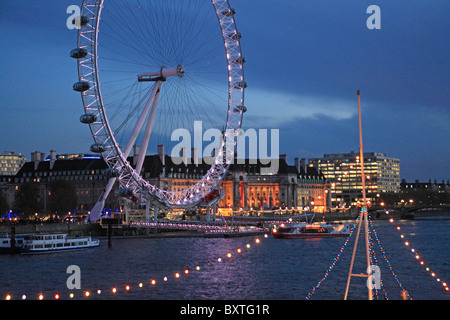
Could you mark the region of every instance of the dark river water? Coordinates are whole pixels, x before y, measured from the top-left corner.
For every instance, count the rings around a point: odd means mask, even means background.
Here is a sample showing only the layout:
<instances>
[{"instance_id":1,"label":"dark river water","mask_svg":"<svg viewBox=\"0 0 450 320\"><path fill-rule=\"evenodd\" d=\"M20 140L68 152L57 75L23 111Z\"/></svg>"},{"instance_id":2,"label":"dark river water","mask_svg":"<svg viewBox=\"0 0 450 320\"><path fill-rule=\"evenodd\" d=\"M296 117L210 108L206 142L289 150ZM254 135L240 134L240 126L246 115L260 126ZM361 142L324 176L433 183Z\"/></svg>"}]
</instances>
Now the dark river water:
<instances>
[{"instance_id":1,"label":"dark river water","mask_svg":"<svg viewBox=\"0 0 450 320\"><path fill-rule=\"evenodd\" d=\"M46 300L59 293L60 299L69 299L69 294L74 293L73 299L204 300L303 300L324 276L343 246L346 238L296 239L285 240L269 237L259 236L260 243L255 242L256 236L229 239L217 238L163 238L113 239L111 248L107 248L107 241L102 239L100 248L82 251L29 256L13 255L0 255L0 294L3 300L8 293L16 301L25 295L27 299L36 300L41 292ZM443 289L442 282L450 283L450 220L407 220L394 222L374 220L373 224L391 267L400 282L414 300L449 300L450 292ZM343 300L351 256L356 233L355 231L332 270L310 298L314 300ZM378 248L378 243L375 239L374 251L378 260L383 284L388 299L400 300L400 286ZM352 277L348 299L367 299L366 278ZM80 269L81 290L69 290L65 284L69 276L66 269L71 265L77 265ZM365 273L364 238L361 236L353 273ZM83 296L87 290L91 295L87 298ZM434 278L426 267L436 274ZM419 261L415 257L417 252L420 256ZM111 293L114 286L118 292ZM150 284L152 279L156 281L155 285ZM401 227L401 232L396 229L397 225ZM423 259L424 267L418 262ZM405 247L405 240L411 244ZM127 292L126 285L130 286ZM411 252L412 247L416 253Z\"/></svg>"}]
</instances>

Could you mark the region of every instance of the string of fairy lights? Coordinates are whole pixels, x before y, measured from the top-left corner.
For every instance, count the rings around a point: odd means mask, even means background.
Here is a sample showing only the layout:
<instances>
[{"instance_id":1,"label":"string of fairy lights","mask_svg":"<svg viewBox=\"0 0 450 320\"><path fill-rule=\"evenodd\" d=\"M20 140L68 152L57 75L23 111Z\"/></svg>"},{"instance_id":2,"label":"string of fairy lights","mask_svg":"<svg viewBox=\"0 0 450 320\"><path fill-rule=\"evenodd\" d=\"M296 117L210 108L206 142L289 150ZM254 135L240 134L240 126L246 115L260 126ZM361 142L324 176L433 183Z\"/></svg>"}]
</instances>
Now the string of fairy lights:
<instances>
[{"instance_id":1,"label":"string of fairy lights","mask_svg":"<svg viewBox=\"0 0 450 320\"><path fill-rule=\"evenodd\" d=\"M379 263L374 249L378 247L378 248L396 282L404 295L405 299L412 300L411 296L407 290L404 287L395 271L394 271L391 263L387 257L386 252L382 245L369 214L368 216L368 224L369 228L368 230L369 256L371 264L377 266ZM306 296L304 300L309 300L323 283L327 278L338 262L344 250L351 238L360 217L355 220L349 235L335 257L323 276ZM416 249L411 247L410 241L406 240L404 234L400 232L400 236L405 246L409 248L420 265L424 267L428 274L443 286L444 290L448 292L450 289L446 282L441 279L424 261L419 254ZM372 286L373 299L380 300L380 299L389 300L388 295L382 278L380 274L380 287L378 290L376 286ZM401 226L396 225L396 230L401 232ZM391 217L388 222L394 223L394 219ZM388 210L386 213L389 214ZM372 278L374 284L374 279Z\"/></svg>"},{"instance_id":2,"label":"string of fairy lights","mask_svg":"<svg viewBox=\"0 0 450 320\"><path fill-rule=\"evenodd\" d=\"M395 224L395 228L399 233L401 235L399 235L405 247L409 248L411 253L413 254L415 259L419 264L420 266L424 268L428 275L430 276L436 281L441 284L444 290L450 293L450 289L446 282L441 279L441 278L437 276L436 272L432 270L428 264L426 263L422 257L415 248L413 248L410 241L406 239L401 227L397 224ZM395 221L390 214L389 211L385 212L390 215L390 217L389 222L394 224L396 222Z\"/></svg>"},{"instance_id":3,"label":"string of fairy lights","mask_svg":"<svg viewBox=\"0 0 450 320\"><path fill-rule=\"evenodd\" d=\"M152 278L131 284L126 284L111 286L109 288L86 290L81 290L64 293L57 293L17 294L17 295L9 293L4 296L4 300L52 300L77 299L100 298L108 294L115 296L148 287L152 287L163 284L170 280L176 280L186 276L192 273L204 270L206 266L212 266L216 263L221 263L243 253L245 250L249 250L253 245L257 245L261 243L261 238L257 237L252 241L248 242L244 247L237 248L233 251L229 251L224 255L206 263L188 267L182 271L170 273L160 278ZM374 249L378 248L391 273L399 287L404 294L404 298L412 299L410 295L401 282L397 274L393 269L392 265L388 258L373 224L372 219L368 215L368 229L369 257L372 265L378 266L379 262ZM400 238L403 243L414 256L415 260L419 263L432 278L442 285L445 291L449 292L450 288L427 264L422 257L406 238L400 226L396 223L395 228L399 233ZM351 239L355 229L359 222L360 216L354 222L347 238L323 276L305 297L305 300L309 300L323 284L340 259L345 248ZM373 299L388 300L386 289L382 278L380 276L380 288L373 287ZM395 220L390 216L389 222L394 224ZM264 238L268 238L268 234L264 234ZM390 214L387 210L386 214Z\"/></svg>"},{"instance_id":4,"label":"string of fairy lights","mask_svg":"<svg viewBox=\"0 0 450 320\"><path fill-rule=\"evenodd\" d=\"M368 243L369 245L369 254L370 264L373 266L378 266L378 260L374 249L374 245L372 235L373 231L374 233L373 225L370 224L370 216L368 216L368 223L369 227L367 235L369 239ZM383 278L382 279L381 274L379 274L379 282L380 288L377 288L376 283L376 282L372 277L372 296L374 300L380 300L380 290L383 294L386 301L388 299L386 290L385 289Z\"/></svg>"},{"instance_id":5,"label":"string of fairy lights","mask_svg":"<svg viewBox=\"0 0 450 320\"><path fill-rule=\"evenodd\" d=\"M309 300L314 294L316 291L323 283L327 278L329 274L334 268L339 260L344 250L351 238L354 230L358 224L359 216L355 221L350 231L349 235L340 249L337 255L333 260L332 264L329 266L324 275L312 289L307 295L306 294L305 300Z\"/></svg>"},{"instance_id":6,"label":"string of fairy lights","mask_svg":"<svg viewBox=\"0 0 450 320\"><path fill-rule=\"evenodd\" d=\"M238 255L243 254L245 250L250 250L255 245L259 245L262 241L260 237L256 237L253 241L247 242L244 247L239 247L232 251L227 251L224 256L220 256L215 259L208 261L204 263L188 267L181 271L169 273L160 278L152 278L138 282L111 286L107 288L87 290L71 291L65 294L57 292L55 293L45 293L41 292L36 294L20 294L14 295L8 292L4 297L5 300L62 300L95 298L100 299L104 296L110 295L117 296L146 288L164 284L171 280L177 280L187 276L195 272L199 272L209 266L214 266L215 263L222 263ZM263 238L268 238L268 234L264 234Z\"/></svg>"},{"instance_id":7,"label":"string of fairy lights","mask_svg":"<svg viewBox=\"0 0 450 320\"><path fill-rule=\"evenodd\" d=\"M379 265L375 253L374 246L375 248L374 237L378 245L378 248L380 251L394 278L399 286L401 291L405 293L407 298L411 300L412 299L410 295L407 290L406 291L399 279L397 274L394 271L391 264L386 255L386 252L382 246L380 240L372 222L372 219L368 215L368 220L369 230L368 234L369 240L369 254L372 265ZM388 295L384 285L383 279L380 274L380 286L382 290L384 300L388 300ZM381 291L374 285L372 290L374 299L379 300L381 299L379 291Z\"/></svg>"}]
</instances>

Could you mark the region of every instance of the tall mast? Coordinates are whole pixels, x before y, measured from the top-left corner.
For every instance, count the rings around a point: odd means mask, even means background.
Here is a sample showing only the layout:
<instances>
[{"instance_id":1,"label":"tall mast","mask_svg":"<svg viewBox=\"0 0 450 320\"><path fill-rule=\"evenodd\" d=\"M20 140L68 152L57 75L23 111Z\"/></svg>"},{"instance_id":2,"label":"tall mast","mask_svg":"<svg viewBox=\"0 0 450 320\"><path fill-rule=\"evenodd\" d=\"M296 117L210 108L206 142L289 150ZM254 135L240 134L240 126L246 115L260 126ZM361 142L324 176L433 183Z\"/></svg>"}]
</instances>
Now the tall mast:
<instances>
[{"instance_id":1,"label":"tall mast","mask_svg":"<svg viewBox=\"0 0 450 320\"><path fill-rule=\"evenodd\" d=\"M358 105L359 131L359 141L360 139L359 151L361 175L363 202L360 214L360 216L352 257L349 271L345 293L344 300L347 300L348 293L350 282L352 276L365 277L370 277L371 272L370 265L369 245L368 230L368 218L367 205L365 184L364 163L363 144L362 133L361 114L360 95L360 91L357 89ZM366 251L367 269L367 274L353 274L352 271L357 248L360 231L363 222L364 220L365 240ZM368 299L372 301L372 289L368 287Z\"/></svg>"}]
</instances>

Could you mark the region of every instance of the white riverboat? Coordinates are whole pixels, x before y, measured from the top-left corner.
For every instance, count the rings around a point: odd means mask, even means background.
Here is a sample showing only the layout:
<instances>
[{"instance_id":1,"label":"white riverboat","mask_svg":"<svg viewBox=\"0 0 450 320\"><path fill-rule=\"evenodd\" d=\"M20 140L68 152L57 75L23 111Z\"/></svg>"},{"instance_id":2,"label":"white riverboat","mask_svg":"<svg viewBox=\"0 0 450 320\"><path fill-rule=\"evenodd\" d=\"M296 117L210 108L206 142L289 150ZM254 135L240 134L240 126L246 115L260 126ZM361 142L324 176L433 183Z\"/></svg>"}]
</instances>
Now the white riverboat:
<instances>
[{"instance_id":1,"label":"white riverboat","mask_svg":"<svg viewBox=\"0 0 450 320\"><path fill-rule=\"evenodd\" d=\"M21 254L39 254L59 252L65 251L69 251L80 250L92 248L99 247L99 240L91 237L78 237L72 238L67 236L67 234L36 234L25 237L23 246L20 248Z\"/></svg>"},{"instance_id":2,"label":"white riverboat","mask_svg":"<svg viewBox=\"0 0 450 320\"><path fill-rule=\"evenodd\" d=\"M304 215L306 222L295 222L290 219L288 222L282 223L272 229L272 234L275 238L279 239L288 238L308 238L329 237L333 237L348 236L351 231L350 225L341 223L312 223L315 216L315 212L308 222L308 218L309 214Z\"/></svg>"},{"instance_id":3,"label":"white riverboat","mask_svg":"<svg viewBox=\"0 0 450 320\"><path fill-rule=\"evenodd\" d=\"M14 240L15 238L15 245L13 250L11 247L11 239L12 241L11 235L7 234L5 235L0 235L0 254L3 253L17 253L23 245L24 241L24 238L28 235L15 235Z\"/></svg>"},{"instance_id":4,"label":"white riverboat","mask_svg":"<svg viewBox=\"0 0 450 320\"><path fill-rule=\"evenodd\" d=\"M272 235L276 238L304 238L308 237L312 238L323 237L331 237L348 236L350 233L350 228L348 224L327 224L315 223L311 224L307 223L285 223L272 230Z\"/></svg>"}]
</instances>

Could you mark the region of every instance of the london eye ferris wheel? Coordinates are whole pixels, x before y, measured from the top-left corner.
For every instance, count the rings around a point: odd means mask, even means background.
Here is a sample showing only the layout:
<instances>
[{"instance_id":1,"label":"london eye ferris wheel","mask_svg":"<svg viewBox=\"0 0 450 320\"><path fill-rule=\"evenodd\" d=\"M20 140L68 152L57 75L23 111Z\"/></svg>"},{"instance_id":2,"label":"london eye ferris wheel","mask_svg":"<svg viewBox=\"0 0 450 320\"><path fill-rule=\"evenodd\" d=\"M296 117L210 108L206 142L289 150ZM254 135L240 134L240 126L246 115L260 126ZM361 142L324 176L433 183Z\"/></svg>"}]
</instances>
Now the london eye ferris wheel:
<instances>
[{"instance_id":1,"label":"london eye ferris wheel","mask_svg":"<svg viewBox=\"0 0 450 320\"><path fill-rule=\"evenodd\" d=\"M97 220L113 185L118 181L121 195L125 197L142 197L169 208L189 208L197 205L217 188L226 173L234 155L238 132L242 125L244 107L244 61L240 43L241 35L238 31L235 20L236 13L227 0L83 0L80 17L72 22L79 27L77 46L70 54L77 62L79 79L73 86L74 90L81 93L84 111L80 118L81 122L89 126L94 140L90 150L101 155L109 168L105 173L110 179L102 196L91 211L91 220ZM173 130L180 128L191 128L194 121L201 121L206 126L220 128L224 133L217 153L212 155L214 160L205 175L183 190L164 190L146 180L140 175L147 151L167 140ZM140 140L141 149L136 163L132 165L128 160L134 145L138 144Z\"/></svg>"}]
</instances>

